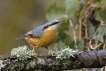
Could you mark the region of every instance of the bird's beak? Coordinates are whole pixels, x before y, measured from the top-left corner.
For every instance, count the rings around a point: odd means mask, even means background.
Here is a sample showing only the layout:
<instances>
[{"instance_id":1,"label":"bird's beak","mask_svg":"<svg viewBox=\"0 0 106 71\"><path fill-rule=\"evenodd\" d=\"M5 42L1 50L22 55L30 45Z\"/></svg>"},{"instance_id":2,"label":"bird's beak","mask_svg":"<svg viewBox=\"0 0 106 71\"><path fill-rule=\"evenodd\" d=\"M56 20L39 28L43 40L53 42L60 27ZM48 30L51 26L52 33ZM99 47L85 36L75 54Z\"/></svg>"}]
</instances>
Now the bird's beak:
<instances>
[{"instance_id":1,"label":"bird's beak","mask_svg":"<svg viewBox=\"0 0 106 71\"><path fill-rule=\"evenodd\" d=\"M67 19L65 18L61 20L59 21L62 22L63 22Z\"/></svg>"}]
</instances>

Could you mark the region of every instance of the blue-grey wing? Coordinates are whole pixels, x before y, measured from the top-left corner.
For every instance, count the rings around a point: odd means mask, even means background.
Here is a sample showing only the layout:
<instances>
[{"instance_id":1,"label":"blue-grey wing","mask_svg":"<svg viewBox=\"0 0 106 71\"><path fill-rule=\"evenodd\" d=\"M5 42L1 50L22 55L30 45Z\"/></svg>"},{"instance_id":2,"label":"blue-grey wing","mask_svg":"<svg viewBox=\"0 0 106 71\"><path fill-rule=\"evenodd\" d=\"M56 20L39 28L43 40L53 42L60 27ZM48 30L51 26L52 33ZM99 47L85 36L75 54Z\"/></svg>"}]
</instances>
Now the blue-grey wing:
<instances>
[{"instance_id":1,"label":"blue-grey wing","mask_svg":"<svg viewBox=\"0 0 106 71\"><path fill-rule=\"evenodd\" d=\"M36 38L40 38L45 32L43 29L44 27L42 26L44 25L40 26L35 29L30 31L26 34L24 35Z\"/></svg>"}]
</instances>

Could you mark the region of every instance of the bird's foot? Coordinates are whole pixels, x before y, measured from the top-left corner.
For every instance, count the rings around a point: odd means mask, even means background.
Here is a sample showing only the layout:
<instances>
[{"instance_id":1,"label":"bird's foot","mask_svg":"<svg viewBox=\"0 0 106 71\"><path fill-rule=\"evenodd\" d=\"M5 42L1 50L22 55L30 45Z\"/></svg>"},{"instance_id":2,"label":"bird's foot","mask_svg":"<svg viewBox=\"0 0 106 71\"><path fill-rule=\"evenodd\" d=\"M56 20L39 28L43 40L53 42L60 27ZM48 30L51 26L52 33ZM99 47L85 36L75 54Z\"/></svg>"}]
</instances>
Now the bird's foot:
<instances>
[{"instance_id":1,"label":"bird's foot","mask_svg":"<svg viewBox=\"0 0 106 71\"><path fill-rule=\"evenodd\" d=\"M49 52L50 48L46 47L45 47Z\"/></svg>"},{"instance_id":2,"label":"bird's foot","mask_svg":"<svg viewBox=\"0 0 106 71\"><path fill-rule=\"evenodd\" d=\"M36 50L33 50L34 55L37 57L38 55L39 54L34 51Z\"/></svg>"},{"instance_id":3,"label":"bird's foot","mask_svg":"<svg viewBox=\"0 0 106 71\"><path fill-rule=\"evenodd\" d=\"M36 58L38 59L38 53L35 52L34 47L33 48L33 52Z\"/></svg>"}]
</instances>

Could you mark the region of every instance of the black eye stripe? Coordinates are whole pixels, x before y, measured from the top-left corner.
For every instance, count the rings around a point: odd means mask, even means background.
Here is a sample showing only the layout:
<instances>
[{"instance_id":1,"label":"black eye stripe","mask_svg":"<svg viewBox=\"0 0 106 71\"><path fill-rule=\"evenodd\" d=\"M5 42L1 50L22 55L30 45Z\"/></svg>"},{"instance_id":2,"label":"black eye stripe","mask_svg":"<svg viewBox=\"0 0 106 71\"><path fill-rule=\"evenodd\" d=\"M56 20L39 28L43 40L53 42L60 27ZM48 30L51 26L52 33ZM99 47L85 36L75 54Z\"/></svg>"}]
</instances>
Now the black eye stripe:
<instances>
[{"instance_id":1,"label":"black eye stripe","mask_svg":"<svg viewBox=\"0 0 106 71\"><path fill-rule=\"evenodd\" d=\"M48 26L44 26L43 30L46 30L44 29L48 28Z\"/></svg>"},{"instance_id":2,"label":"black eye stripe","mask_svg":"<svg viewBox=\"0 0 106 71\"><path fill-rule=\"evenodd\" d=\"M50 26L54 25L60 22L55 22L49 25Z\"/></svg>"},{"instance_id":3,"label":"black eye stripe","mask_svg":"<svg viewBox=\"0 0 106 71\"><path fill-rule=\"evenodd\" d=\"M50 26L54 25L60 22L58 21L59 22L55 22L44 27L43 30L49 27Z\"/></svg>"}]
</instances>

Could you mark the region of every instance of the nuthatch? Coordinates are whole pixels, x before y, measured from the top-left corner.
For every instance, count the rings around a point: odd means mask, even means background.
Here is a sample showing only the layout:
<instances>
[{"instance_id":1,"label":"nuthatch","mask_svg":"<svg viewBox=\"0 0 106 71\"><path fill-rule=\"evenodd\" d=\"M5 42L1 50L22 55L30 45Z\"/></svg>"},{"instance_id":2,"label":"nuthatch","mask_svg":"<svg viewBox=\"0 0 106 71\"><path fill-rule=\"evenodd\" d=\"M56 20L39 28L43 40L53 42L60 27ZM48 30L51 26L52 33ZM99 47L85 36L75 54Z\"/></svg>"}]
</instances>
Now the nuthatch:
<instances>
[{"instance_id":1,"label":"nuthatch","mask_svg":"<svg viewBox=\"0 0 106 71\"><path fill-rule=\"evenodd\" d=\"M60 25L60 23L61 23L65 20L52 20L48 22L47 23L36 28L30 31L20 38L25 38L28 42L33 48L34 50L34 48L43 47L48 48L49 44L50 45L57 39L58 35L58 29Z\"/></svg>"}]
</instances>

